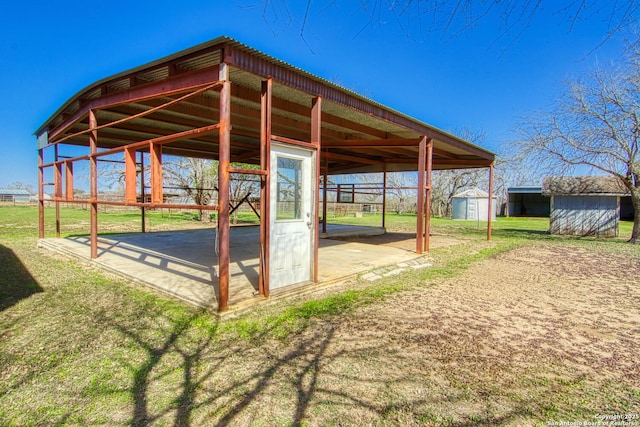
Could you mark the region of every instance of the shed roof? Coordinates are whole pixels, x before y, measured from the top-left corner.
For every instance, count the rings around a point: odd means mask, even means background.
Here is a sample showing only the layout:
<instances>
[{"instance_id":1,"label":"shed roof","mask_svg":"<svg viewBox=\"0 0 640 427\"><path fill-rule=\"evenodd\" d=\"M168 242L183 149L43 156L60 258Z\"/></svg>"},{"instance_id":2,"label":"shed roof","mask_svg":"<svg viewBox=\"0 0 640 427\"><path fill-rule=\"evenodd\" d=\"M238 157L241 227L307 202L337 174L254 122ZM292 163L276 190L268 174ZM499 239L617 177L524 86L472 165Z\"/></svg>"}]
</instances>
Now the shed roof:
<instances>
[{"instance_id":1,"label":"shed roof","mask_svg":"<svg viewBox=\"0 0 640 427\"><path fill-rule=\"evenodd\" d=\"M540 186L521 186L517 187L508 187L507 192L511 194L541 194L542 192L542 187Z\"/></svg>"},{"instance_id":2,"label":"shed roof","mask_svg":"<svg viewBox=\"0 0 640 427\"><path fill-rule=\"evenodd\" d=\"M488 192L486 192L478 188L473 188L461 192L451 197L456 198L488 198ZM493 198L497 197L494 194Z\"/></svg>"},{"instance_id":3,"label":"shed roof","mask_svg":"<svg viewBox=\"0 0 640 427\"><path fill-rule=\"evenodd\" d=\"M259 164L260 116L260 93L262 81L273 77L272 132L279 136L306 141L310 140L310 111L313 98L322 96L322 143L324 163L330 174L406 170L415 170L419 141L423 135L434 140L433 169L451 169L489 166L494 161L494 154L487 150L263 53L227 37L220 37L205 43L101 80L86 87L63 104L36 132L40 147L63 141L67 144L88 145L87 131L89 110L95 110L99 126L110 124L98 131L98 147L107 149L173 134L209 125L218 119L219 91L205 86L218 80L222 63L229 70L228 77L232 83L231 138L231 161ZM218 134L194 135L162 148L164 153L194 157L217 158ZM157 107L176 100L186 93L203 89L194 96L161 109ZM400 90L410 90L407 82L394 81ZM136 118L124 122L120 120L132 116Z\"/></svg>"},{"instance_id":4,"label":"shed roof","mask_svg":"<svg viewBox=\"0 0 640 427\"><path fill-rule=\"evenodd\" d=\"M613 176L583 176L581 177L548 177L543 180L543 186L542 193L547 196L556 195L602 195L623 196L628 194L628 190L620 180Z\"/></svg>"},{"instance_id":5,"label":"shed roof","mask_svg":"<svg viewBox=\"0 0 640 427\"><path fill-rule=\"evenodd\" d=\"M28 191L23 189L8 189L0 188L0 194L7 195L28 195L32 194Z\"/></svg>"}]
</instances>

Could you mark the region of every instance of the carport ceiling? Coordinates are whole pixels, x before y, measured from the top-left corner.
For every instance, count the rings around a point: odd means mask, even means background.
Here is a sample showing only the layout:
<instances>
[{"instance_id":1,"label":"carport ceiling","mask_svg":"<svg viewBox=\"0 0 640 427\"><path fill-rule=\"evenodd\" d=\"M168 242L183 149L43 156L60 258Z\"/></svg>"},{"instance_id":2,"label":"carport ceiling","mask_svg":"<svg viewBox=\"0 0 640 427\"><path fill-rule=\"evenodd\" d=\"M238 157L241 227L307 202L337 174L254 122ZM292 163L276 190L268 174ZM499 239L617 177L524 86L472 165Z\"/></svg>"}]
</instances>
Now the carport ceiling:
<instances>
[{"instance_id":1,"label":"carport ceiling","mask_svg":"<svg viewBox=\"0 0 640 427\"><path fill-rule=\"evenodd\" d=\"M388 171L417 170L418 143L423 135L434 140L433 169L451 169L489 166L494 161L494 154L479 147L264 54L226 37L222 37L190 49L99 81L82 90L68 101L37 131L38 136L47 131L49 143L63 142L69 144L87 146L87 134L74 135L89 128L88 110L95 110L99 126L114 123L98 131L98 148L111 148L193 129L217 123L219 115L219 93L216 87L206 90L174 104L157 108L186 95L187 91L158 92L158 88L169 87L173 80L205 75L210 72L210 83L217 80L217 66L223 62L228 65L231 88L231 162L259 163L261 108L261 84L267 77L273 77L272 134L304 141L310 141L311 102L315 96L322 96L322 162L331 174ZM203 136L193 136L162 147L165 154L216 159L218 152L218 133ZM146 87L155 95L146 97L129 95L144 93ZM146 115L125 121L120 120L154 109ZM115 94L119 102L112 102ZM407 86L398 90L410 90Z\"/></svg>"}]
</instances>

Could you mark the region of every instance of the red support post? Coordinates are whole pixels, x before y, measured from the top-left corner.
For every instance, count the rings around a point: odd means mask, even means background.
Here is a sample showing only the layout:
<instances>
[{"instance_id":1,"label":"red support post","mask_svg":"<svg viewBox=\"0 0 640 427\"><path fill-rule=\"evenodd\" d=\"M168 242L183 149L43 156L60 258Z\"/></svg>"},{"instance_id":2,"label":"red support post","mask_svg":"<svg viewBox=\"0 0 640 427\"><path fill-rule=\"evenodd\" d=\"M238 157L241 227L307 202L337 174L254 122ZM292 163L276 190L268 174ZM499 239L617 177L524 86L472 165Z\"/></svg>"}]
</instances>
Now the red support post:
<instances>
[{"instance_id":1,"label":"red support post","mask_svg":"<svg viewBox=\"0 0 640 427\"><path fill-rule=\"evenodd\" d=\"M59 159L59 146L57 143L54 147L55 153L54 176L54 196L55 204L56 226L56 238L60 238L61 225L60 214L60 201L62 198L62 163L58 163Z\"/></svg>"},{"instance_id":2,"label":"red support post","mask_svg":"<svg viewBox=\"0 0 640 427\"><path fill-rule=\"evenodd\" d=\"M322 107L322 97L318 96L312 100L311 115L311 144L317 147L315 153L316 164L315 166L316 170L314 179L315 183L313 218L311 222L313 228L312 232L313 246L313 283L318 282L319 244L319 197L320 169L321 165L320 161L321 143L321 128L322 122L321 117Z\"/></svg>"},{"instance_id":3,"label":"red support post","mask_svg":"<svg viewBox=\"0 0 640 427\"><path fill-rule=\"evenodd\" d=\"M229 245L230 226L229 217L229 194L230 136L231 127L230 118L231 98L230 94L231 88L231 84L229 80L225 80L220 91L220 114L218 191L219 218L218 223L219 255L219 278L218 311L221 312L227 311L228 307L229 293L229 282L230 278L229 267L230 260Z\"/></svg>"},{"instance_id":4,"label":"red support post","mask_svg":"<svg viewBox=\"0 0 640 427\"><path fill-rule=\"evenodd\" d=\"M38 151L38 206L39 210L38 219L38 234L40 239L45 238L44 221L44 169L42 165L44 164L44 149L40 148Z\"/></svg>"},{"instance_id":5,"label":"red support post","mask_svg":"<svg viewBox=\"0 0 640 427\"><path fill-rule=\"evenodd\" d=\"M424 203L425 183L426 150L426 145L427 137L423 136L419 144L418 166L417 205L417 219L416 242L416 254L422 254L424 249L423 242Z\"/></svg>"},{"instance_id":6,"label":"red support post","mask_svg":"<svg viewBox=\"0 0 640 427\"><path fill-rule=\"evenodd\" d=\"M327 217L328 195L328 182L329 184L328 176L328 172L329 166L328 161L327 150L325 150L324 162L325 164L323 174L323 194L322 223L322 233L327 233Z\"/></svg>"},{"instance_id":7,"label":"red support post","mask_svg":"<svg viewBox=\"0 0 640 427\"><path fill-rule=\"evenodd\" d=\"M70 201L74 199L74 182L73 165L73 161L66 161L65 164L65 199Z\"/></svg>"},{"instance_id":8,"label":"red support post","mask_svg":"<svg viewBox=\"0 0 640 427\"><path fill-rule=\"evenodd\" d=\"M387 177L387 166L385 163L383 174L383 184L382 205L382 227L385 228L386 224L386 199Z\"/></svg>"},{"instance_id":9,"label":"red support post","mask_svg":"<svg viewBox=\"0 0 640 427\"><path fill-rule=\"evenodd\" d=\"M97 168L97 159L96 155L97 151L97 119L93 110L89 110L89 127L91 130L89 134L90 158L89 156L90 166L90 235L91 259L97 258L98 254L97 246L98 246L97 238L98 228L97 216L98 212Z\"/></svg>"},{"instance_id":10,"label":"red support post","mask_svg":"<svg viewBox=\"0 0 640 427\"><path fill-rule=\"evenodd\" d=\"M151 204L163 204L163 184L162 161L162 145L155 143L149 143L151 178Z\"/></svg>"},{"instance_id":11,"label":"red support post","mask_svg":"<svg viewBox=\"0 0 640 427\"><path fill-rule=\"evenodd\" d=\"M426 175L426 186L425 188L426 192L425 199L426 205L425 212L426 210L425 223L424 250L428 252L430 249L430 217L431 209L432 187L432 172L433 150L433 141L430 137L427 142Z\"/></svg>"},{"instance_id":12,"label":"red support post","mask_svg":"<svg viewBox=\"0 0 640 427\"><path fill-rule=\"evenodd\" d=\"M144 153L140 151L140 184L141 202L144 204L141 207L141 232L144 233L146 232L146 209L144 205L146 197L145 186L145 172Z\"/></svg>"},{"instance_id":13,"label":"red support post","mask_svg":"<svg viewBox=\"0 0 640 427\"><path fill-rule=\"evenodd\" d=\"M265 297L269 297L269 276L270 272L269 265L270 256L269 252L270 242L270 157L271 145L272 87L273 79L270 78L262 82L261 95L261 122L260 143L261 169L268 173L262 178L261 195L261 203L260 207L261 211L260 224L260 261L259 294Z\"/></svg>"},{"instance_id":14,"label":"red support post","mask_svg":"<svg viewBox=\"0 0 640 427\"><path fill-rule=\"evenodd\" d=\"M137 190L136 181L137 173L136 156L136 152L135 148L125 148L125 203L137 203Z\"/></svg>"}]
</instances>

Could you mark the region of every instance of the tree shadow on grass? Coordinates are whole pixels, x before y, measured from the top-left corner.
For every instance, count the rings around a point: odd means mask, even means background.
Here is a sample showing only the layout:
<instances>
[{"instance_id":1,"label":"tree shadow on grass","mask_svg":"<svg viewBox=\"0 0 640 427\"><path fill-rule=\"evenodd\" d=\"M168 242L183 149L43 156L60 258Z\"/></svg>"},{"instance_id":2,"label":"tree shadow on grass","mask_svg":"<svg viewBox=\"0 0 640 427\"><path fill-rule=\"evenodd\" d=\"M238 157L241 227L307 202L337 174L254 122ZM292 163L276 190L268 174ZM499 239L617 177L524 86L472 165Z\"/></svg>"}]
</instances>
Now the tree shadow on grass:
<instances>
[{"instance_id":1,"label":"tree shadow on grass","mask_svg":"<svg viewBox=\"0 0 640 427\"><path fill-rule=\"evenodd\" d=\"M43 292L43 290L18 257L10 248L0 245L0 311L3 311L24 299L36 293Z\"/></svg>"},{"instance_id":2,"label":"tree shadow on grass","mask_svg":"<svg viewBox=\"0 0 640 427\"><path fill-rule=\"evenodd\" d=\"M538 401L536 397L542 395L545 387L538 385L529 387L532 398L516 399L508 410L496 412L491 410L494 400L504 398L502 394L492 395L491 388L469 389L465 386L450 386L444 394L437 394L438 387L433 387L431 392L417 392L428 388L431 376L452 376L464 383L460 376L448 370L456 364L450 360L455 354L423 355L423 362L389 348L384 340L363 342L356 338L346 346L338 344L348 338L339 335L340 322L322 320L302 328L287 338L288 343L274 341L274 328L266 327L250 338L235 338L219 334L219 326L208 313L196 312L188 315L164 313L152 320L148 318L125 320L106 317L100 319L121 332L129 351L118 361L131 377L123 389L130 397L131 406L128 424L134 426L161 424L179 426L202 425L222 426L231 425L245 425L270 419L274 424L282 422L284 417L289 425L298 426L319 421L340 424L341 417L353 415L394 425L411 424L446 425L455 427L468 426L510 425L523 419L535 420L544 412L546 401ZM476 408L466 417L452 419L442 418L442 407L470 406ZM412 367L421 363L431 374ZM495 361L480 362L482 370ZM374 375L366 371L371 365L376 369ZM562 394L563 390L550 390L555 395ZM508 361L503 368L510 369ZM379 366L391 367L388 371Z\"/></svg>"}]
</instances>

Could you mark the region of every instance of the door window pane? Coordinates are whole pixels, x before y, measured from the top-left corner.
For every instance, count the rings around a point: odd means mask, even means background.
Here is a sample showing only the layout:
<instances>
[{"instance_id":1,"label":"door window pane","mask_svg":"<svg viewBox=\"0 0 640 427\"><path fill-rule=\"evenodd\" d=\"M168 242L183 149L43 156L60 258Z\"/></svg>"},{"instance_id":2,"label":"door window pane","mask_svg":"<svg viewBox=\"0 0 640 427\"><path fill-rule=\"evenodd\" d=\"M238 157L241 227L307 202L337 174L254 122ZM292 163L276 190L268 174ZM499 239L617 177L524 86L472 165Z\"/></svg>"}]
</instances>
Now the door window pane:
<instances>
[{"instance_id":1,"label":"door window pane","mask_svg":"<svg viewBox=\"0 0 640 427\"><path fill-rule=\"evenodd\" d=\"M301 211L302 205L302 160L277 156L277 195L276 220L285 220L302 219L302 215Z\"/></svg>"}]
</instances>

